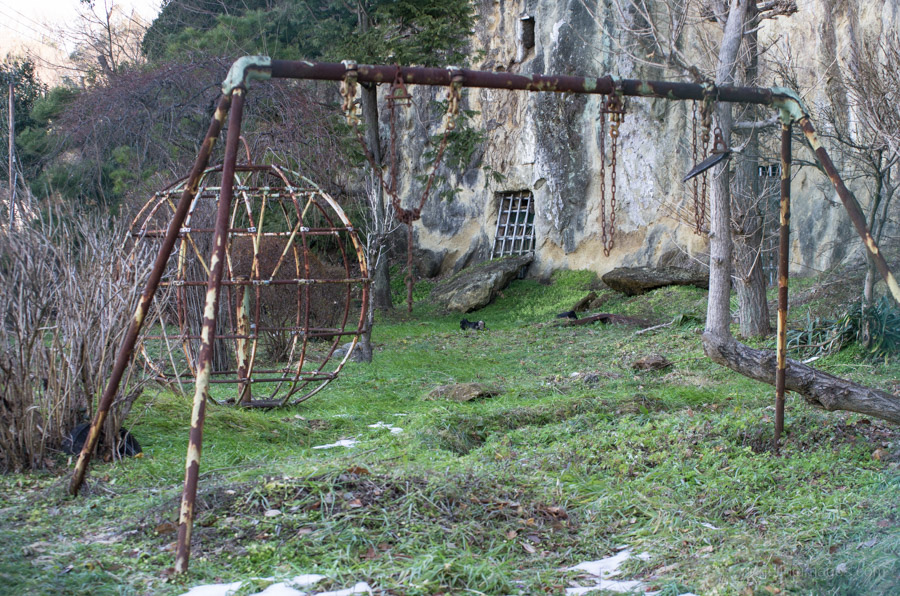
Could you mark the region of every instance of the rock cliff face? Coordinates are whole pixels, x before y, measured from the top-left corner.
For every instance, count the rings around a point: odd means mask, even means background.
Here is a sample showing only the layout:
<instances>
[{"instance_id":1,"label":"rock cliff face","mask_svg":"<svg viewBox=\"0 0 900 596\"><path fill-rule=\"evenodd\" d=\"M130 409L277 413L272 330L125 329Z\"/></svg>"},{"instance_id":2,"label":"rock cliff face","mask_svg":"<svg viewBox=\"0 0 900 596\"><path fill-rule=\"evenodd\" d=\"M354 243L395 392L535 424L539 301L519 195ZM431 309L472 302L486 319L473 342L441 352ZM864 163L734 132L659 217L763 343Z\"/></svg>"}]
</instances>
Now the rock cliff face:
<instances>
[{"instance_id":1,"label":"rock cliff face","mask_svg":"<svg viewBox=\"0 0 900 596\"><path fill-rule=\"evenodd\" d=\"M615 267L681 263L694 259L701 261L708 241L694 233L688 219L693 210L689 187L680 180L691 165L691 103L630 98L618 148L616 228L615 245L608 258L603 255L601 239L600 112L604 99L596 96L470 89L465 92L464 108L475 112L470 125L487 136L466 162L449 167L448 183L459 190L451 201L431 196L415 229L417 247L427 254L433 271L452 271L490 257L497 226L500 198L503 192L531 191L534 205L535 259L530 273L541 275L558 268L585 268L601 274ZM481 0L478 5L480 20L473 37L473 68L529 74L555 74L663 78L659 71L638 68L626 54L616 52L617 20L607 4L576 0ZM896 1L849 2L840 0L799 1L800 13L764 22L760 34L761 45L768 48L762 67L767 86L784 84L784 70L774 61L791 57L803 99L816 106L831 106L852 124L853 116L841 78L852 50L864 39L878 39L897 28L900 6ZM796 168L793 184L793 266L796 271L822 270L858 251L861 246L827 179L813 167ZM402 117L399 135L405 169L426 150L426 139L439 131L437 111L409 110ZM775 128L763 143L760 164L778 164ZM422 182L406 175L403 184L406 203L417 203ZM446 98L446 90L415 89L417 105ZM609 156L606 152L606 210L608 219L611 199ZM854 186L861 203L867 204L867 185L859 181ZM839 168L848 160L825 138ZM794 159L811 159L808 151L795 141ZM817 121L815 126L826 131L834 124ZM777 178L770 179L770 189L777 189Z\"/></svg>"}]
</instances>

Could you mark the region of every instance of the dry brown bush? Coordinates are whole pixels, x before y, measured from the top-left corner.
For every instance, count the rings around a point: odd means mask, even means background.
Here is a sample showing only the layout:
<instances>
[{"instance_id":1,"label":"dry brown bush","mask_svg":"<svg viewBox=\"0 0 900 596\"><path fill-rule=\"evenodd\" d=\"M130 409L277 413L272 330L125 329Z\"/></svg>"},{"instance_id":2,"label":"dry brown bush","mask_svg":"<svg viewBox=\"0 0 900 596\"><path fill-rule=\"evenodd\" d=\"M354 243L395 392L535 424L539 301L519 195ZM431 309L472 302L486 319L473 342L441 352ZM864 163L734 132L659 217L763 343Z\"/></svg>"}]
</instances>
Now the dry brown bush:
<instances>
[{"instance_id":1,"label":"dry brown bush","mask_svg":"<svg viewBox=\"0 0 900 596\"><path fill-rule=\"evenodd\" d=\"M137 254L125 262L118 249L121 230L112 229L102 218L53 213L48 218L16 231L0 230L0 435L0 471L4 472L44 467L51 453L59 448L75 426L90 419L136 305L151 260L148 255ZM108 453L116 453L121 425L142 388L142 381L135 380L133 364L126 376L103 431Z\"/></svg>"}]
</instances>

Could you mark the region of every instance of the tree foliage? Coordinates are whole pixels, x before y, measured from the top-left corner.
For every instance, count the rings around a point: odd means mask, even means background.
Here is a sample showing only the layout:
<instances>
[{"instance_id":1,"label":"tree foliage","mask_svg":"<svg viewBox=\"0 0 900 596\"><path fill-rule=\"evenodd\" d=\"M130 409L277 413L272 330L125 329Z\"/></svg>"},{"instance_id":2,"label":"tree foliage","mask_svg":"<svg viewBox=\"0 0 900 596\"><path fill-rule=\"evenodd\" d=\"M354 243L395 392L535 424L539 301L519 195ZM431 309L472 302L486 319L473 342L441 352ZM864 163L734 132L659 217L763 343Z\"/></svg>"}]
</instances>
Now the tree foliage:
<instances>
[{"instance_id":1,"label":"tree foliage","mask_svg":"<svg viewBox=\"0 0 900 596\"><path fill-rule=\"evenodd\" d=\"M352 59L360 62L435 65L465 62L468 41L474 18L473 5L467 0L390 0L360 1L353 5L336 1L326 1L315 4L294 2L287 0L249 0L245 2L213 2L209 0L171 0L148 30L143 43L143 50L150 59L177 59L200 53L225 55L262 54L284 59Z\"/></svg>"}]
</instances>

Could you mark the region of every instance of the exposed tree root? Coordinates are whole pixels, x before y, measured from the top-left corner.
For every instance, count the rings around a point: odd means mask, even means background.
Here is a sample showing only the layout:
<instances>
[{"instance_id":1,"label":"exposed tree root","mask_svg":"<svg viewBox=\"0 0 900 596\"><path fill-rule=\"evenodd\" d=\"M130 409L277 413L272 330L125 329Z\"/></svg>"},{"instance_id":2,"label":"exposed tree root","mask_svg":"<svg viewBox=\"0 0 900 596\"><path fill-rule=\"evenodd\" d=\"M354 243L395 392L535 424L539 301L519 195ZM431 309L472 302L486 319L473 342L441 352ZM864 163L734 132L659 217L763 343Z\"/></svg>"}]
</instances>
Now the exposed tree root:
<instances>
[{"instance_id":1,"label":"exposed tree root","mask_svg":"<svg viewBox=\"0 0 900 596\"><path fill-rule=\"evenodd\" d=\"M788 358L786 368L786 389L798 393L811 405L830 411L843 410L864 414L900 424L900 398L884 391L869 388L812 368ZM776 357L775 351L754 349L737 341L731 337L708 332L703 335L703 350L710 359L745 376L773 385L775 384Z\"/></svg>"}]
</instances>

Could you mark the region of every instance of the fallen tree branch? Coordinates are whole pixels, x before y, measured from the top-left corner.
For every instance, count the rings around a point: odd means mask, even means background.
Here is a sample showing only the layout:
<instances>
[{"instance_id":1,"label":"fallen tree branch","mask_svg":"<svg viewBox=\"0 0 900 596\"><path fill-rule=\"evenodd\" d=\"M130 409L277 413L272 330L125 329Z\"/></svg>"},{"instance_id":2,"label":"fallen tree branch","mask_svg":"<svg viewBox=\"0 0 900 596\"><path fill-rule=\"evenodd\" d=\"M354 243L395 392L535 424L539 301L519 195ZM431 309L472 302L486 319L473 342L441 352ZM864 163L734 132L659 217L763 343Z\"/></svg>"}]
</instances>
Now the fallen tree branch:
<instances>
[{"instance_id":1,"label":"fallen tree branch","mask_svg":"<svg viewBox=\"0 0 900 596\"><path fill-rule=\"evenodd\" d=\"M627 324L645 327L652 325L652 323L646 320L634 317L609 313L599 313L587 316L579 319L566 321L563 325L568 326L574 326L591 324L598 321L605 323L618 324Z\"/></svg>"},{"instance_id":2,"label":"fallen tree branch","mask_svg":"<svg viewBox=\"0 0 900 596\"><path fill-rule=\"evenodd\" d=\"M646 333L657 330L670 327L675 324L679 317L674 317L670 322L651 326L637 331L633 333L633 336L637 336Z\"/></svg>"},{"instance_id":3,"label":"fallen tree branch","mask_svg":"<svg viewBox=\"0 0 900 596\"><path fill-rule=\"evenodd\" d=\"M843 410L860 413L900 424L900 398L887 392L866 387L858 384L812 368L788 358L786 366L786 389L799 394L811 405L830 411ZM775 385L776 355L774 351L750 348L732 338L707 332L703 334L703 346L705 354L713 361L746 376L771 385Z\"/></svg>"}]
</instances>

